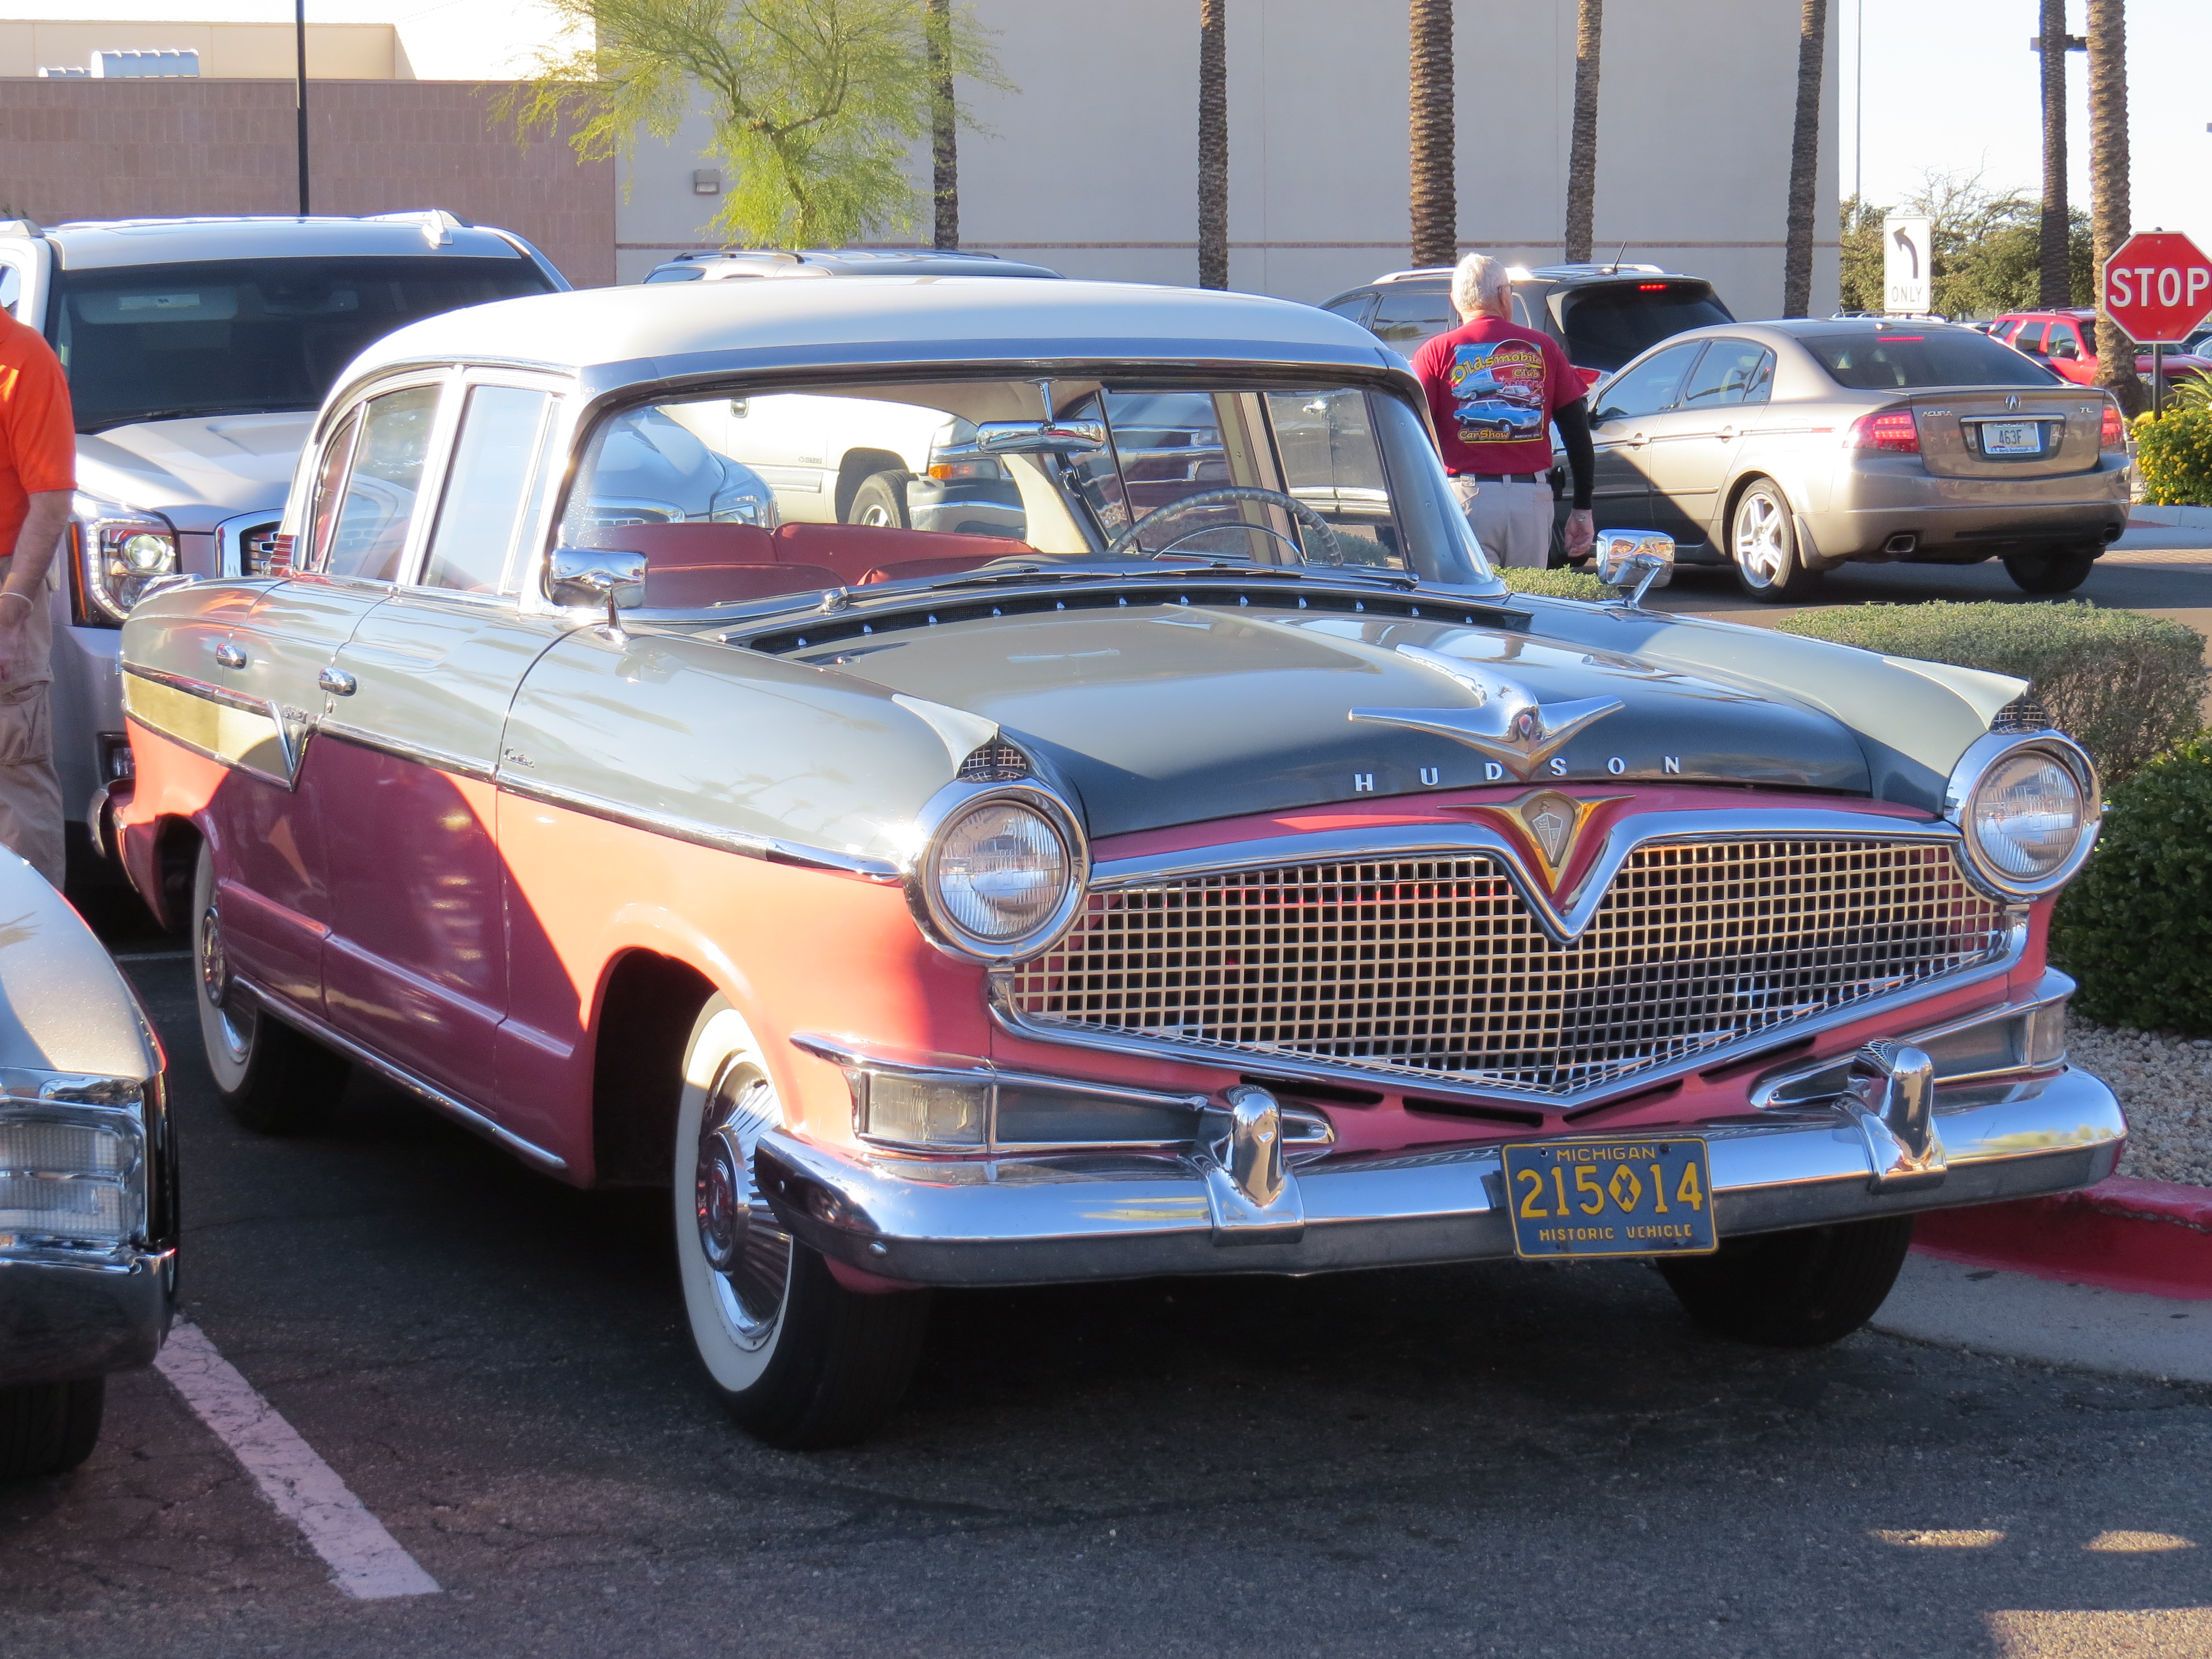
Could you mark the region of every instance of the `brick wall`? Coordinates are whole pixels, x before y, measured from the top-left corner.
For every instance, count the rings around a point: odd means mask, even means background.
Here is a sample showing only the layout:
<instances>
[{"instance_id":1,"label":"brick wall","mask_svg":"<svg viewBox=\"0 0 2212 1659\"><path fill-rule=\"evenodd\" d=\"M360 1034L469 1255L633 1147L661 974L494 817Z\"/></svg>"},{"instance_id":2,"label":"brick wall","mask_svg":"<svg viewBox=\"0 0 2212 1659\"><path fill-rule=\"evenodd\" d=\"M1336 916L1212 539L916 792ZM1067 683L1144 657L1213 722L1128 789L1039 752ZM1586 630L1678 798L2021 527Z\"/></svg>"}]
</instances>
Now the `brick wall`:
<instances>
[{"instance_id":1,"label":"brick wall","mask_svg":"<svg viewBox=\"0 0 2212 1659\"><path fill-rule=\"evenodd\" d=\"M0 202L45 224L88 218L295 212L297 200L294 91L289 82L181 80L140 81L0 80ZM537 245L578 288L614 282L616 177L611 162L580 164L565 143L539 137L525 147L490 109L503 85L455 82L309 82L311 204L314 211L347 216L441 206L469 221L512 229Z\"/></svg>"}]
</instances>

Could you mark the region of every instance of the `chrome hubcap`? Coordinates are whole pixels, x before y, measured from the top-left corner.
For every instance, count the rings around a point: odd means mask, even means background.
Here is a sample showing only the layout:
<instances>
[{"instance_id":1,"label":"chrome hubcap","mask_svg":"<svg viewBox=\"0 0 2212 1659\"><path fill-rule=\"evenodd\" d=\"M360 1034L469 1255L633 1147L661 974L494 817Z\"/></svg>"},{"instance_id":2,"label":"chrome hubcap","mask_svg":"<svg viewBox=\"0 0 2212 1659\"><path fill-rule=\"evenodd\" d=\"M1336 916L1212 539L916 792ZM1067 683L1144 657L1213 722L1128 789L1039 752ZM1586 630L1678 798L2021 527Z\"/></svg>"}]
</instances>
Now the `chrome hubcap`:
<instances>
[{"instance_id":1,"label":"chrome hubcap","mask_svg":"<svg viewBox=\"0 0 2212 1659\"><path fill-rule=\"evenodd\" d=\"M258 1015L249 998L234 998L216 908L210 903L200 919L198 957L203 990L225 1048L233 1061L242 1061L251 1050Z\"/></svg>"},{"instance_id":2,"label":"chrome hubcap","mask_svg":"<svg viewBox=\"0 0 2212 1659\"><path fill-rule=\"evenodd\" d=\"M891 520L890 512L879 503L872 503L861 510L857 520L860 526L873 527L890 527Z\"/></svg>"},{"instance_id":3,"label":"chrome hubcap","mask_svg":"<svg viewBox=\"0 0 2212 1659\"><path fill-rule=\"evenodd\" d=\"M1755 491L1743 501L1737 511L1733 550L1740 568L1755 586L1767 586L1781 580L1785 559L1783 519L1778 503L1763 491Z\"/></svg>"},{"instance_id":4,"label":"chrome hubcap","mask_svg":"<svg viewBox=\"0 0 2212 1659\"><path fill-rule=\"evenodd\" d=\"M779 1118L773 1085L748 1068L734 1066L719 1079L702 1115L695 1170L695 1194L700 1250L711 1273L719 1309L732 1337L740 1347L755 1350L769 1340L780 1318L792 1259L793 1243L757 1190L752 1174L752 1154L760 1134Z\"/></svg>"}]
</instances>

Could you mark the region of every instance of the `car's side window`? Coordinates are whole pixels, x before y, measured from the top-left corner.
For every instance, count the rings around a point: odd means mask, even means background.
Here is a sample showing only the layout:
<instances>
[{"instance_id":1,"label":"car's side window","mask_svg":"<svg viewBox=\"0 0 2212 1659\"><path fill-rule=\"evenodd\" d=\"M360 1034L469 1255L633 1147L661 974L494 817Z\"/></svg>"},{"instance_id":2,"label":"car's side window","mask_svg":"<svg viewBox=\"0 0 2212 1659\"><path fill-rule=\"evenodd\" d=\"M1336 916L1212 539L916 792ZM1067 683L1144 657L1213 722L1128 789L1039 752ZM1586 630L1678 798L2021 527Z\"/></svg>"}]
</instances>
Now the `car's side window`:
<instances>
[{"instance_id":1,"label":"car's side window","mask_svg":"<svg viewBox=\"0 0 2212 1659\"><path fill-rule=\"evenodd\" d=\"M480 384L470 388L421 579L422 586L476 593L514 592L514 545L538 495L543 428L554 400L545 390Z\"/></svg>"},{"instance_id":2,"label":"car's side window","mask_svg":"<svg viewBox=\"0 0 2212 1659\"><path fill-rule=\"evenodd\" d=\"M1434 289L1417 289L1394 285L1382 293L1370 328L1377 337L1407 356L1432 336L1458 325L1458 319L1446 291Z\"/></svg>"},{"instance_id":3,"label":"car's side window","mask_svg":"<svg viewBox=\"0 0 2212 1659\"><path fill-rule=\"evenodd\" d=\"M305 550L295 562L300 568L320 571L324 568L348 470L360 428L360 410L351 412L326 444L319 471L311 511L309 532Z\"/></svg>"},{"instance_id":4,"label":"car's side window","mask_svg":"<svg viewBox=\"0 0 2212 1659\"><path fill-rule=\"evenodd\" d=\"M23 294L22 273L20 268L12 263L0 263L0 308L4 308L10 316L15 316Z\"/></svg>"},{"instance_id":5,"label":"car's side window","mask_svg":"<svg viewBox=\"0 0 2212 1659\"><path fill-rule=\"evenodd\" d=\"M2024 354L2043 356L2045 325L2039 321L2031 321L2022 325L2014 337L2008 343Z\"/></svg>"},{"instance_id":6,"label":"car's side window","mask_svg":"<svg viewBox=\"0 0 2212 1659\"><path fill-rule=\"evenodd\" d=\"M1322 308L1355 322L1364 324L1365 314L1373 295L1362 293L1330 304Z\"/></svg>"},{"instance_id":7,"label":"car's side window","mask_svg":"<svg viewBox=\"0 0 2212 1659\"><path fill-rule=\"evenodd\" d=\"M330 575L386 582L394 579L411 524L436 413L439 386L420 385L373 398L363 408L359 436L321 568Z\"/></svg>"},{"instance_id":8,"label":"car's side window","mask_svg":"<svg viewBox=\"0 0 2212 1659\"><path fill-rule=\"evenodd\" d=\"M1685 385L1680 404L1686 410L1765 402L1774 362L1773 354L1753 342L1730 339L1713 340Z\"/></svg>"},{"instance_id":9,"label":"car's side window","mask_svg":"<svg viewBox=\"0 0 2212 1659\"><path fill-rule=\"evenodd\" d=\"M2081 355L2080 340L2073 325L2066 323L2057 323L2051 325L2046 352L2051 358L2061 360L2078 360Z\"/></svg>"},{"instance_id":10,"label":"car's side window","mask_svg":"<svg viewBox=\"0 0 2212 1659\"><path fill-rule=\"evenodd\" d=\"M1663 349L1624 372L1605 388L1594 419L1600 423L1614 419L1652 415L1674 408L1683 385L1705 342L1699 339Z\"/></svg>"}]
</instances>

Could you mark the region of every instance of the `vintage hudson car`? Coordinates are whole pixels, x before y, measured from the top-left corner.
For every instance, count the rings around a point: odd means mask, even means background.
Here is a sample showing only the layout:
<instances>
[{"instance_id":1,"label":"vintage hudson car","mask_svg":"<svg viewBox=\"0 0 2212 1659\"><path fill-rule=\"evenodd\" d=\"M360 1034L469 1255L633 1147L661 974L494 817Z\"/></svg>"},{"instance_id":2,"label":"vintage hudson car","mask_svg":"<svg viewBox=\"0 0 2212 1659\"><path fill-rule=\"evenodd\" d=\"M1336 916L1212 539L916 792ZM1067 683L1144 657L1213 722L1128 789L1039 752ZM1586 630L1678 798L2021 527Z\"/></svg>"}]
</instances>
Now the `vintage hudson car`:
<instances>
[{"instance_id":1,"label":"vintage hudson car","mask_svg":"<svg viewBox=\"0 0 2212 1659\"><path fill-rule=\"evenodd\" d=\"M0 1481L54 1474L76 1467L91 1453L100 1430L106 1374L152 1361L169 1329L175 1285L178 1218L176 1161L165 1103L162 1051L128 983L89 928L44 878L15 855L0 851Z\"/></svg>"},{"instance_id":2,"label":"vintage hudson car","mask_svg":"<svg viewBox=\"0 0 2212 1659\"><path fill-rule=\"evenodd\" d=\"M290 574L171 585L138 605L122 641L137 787L119 810L125 861L142 894L197 939L209 1064L246 1123L296 1131L329 1109L337 1066L366 1065L562 1181L666 1187L696 1349L740 1421L781 1444L821 1445L860 1433L896 1400L921 1338L927 1287L1623 1255L1656 1261L1696 1319L1728 1335L1789 1345L1838 1339L1881 1304L1922 1210L2079 1187L2112 1170L2126 1130L2111 1092L2064 1062L2065 979L2043 965L2051 896L2090 854L2099 811L2094 769L2011 680L1644 610L1665 543L1607 538L1617 605L1516 597L1492 572L1446 485L1415 381L1364 330L1316 309L1264 299L1103 283L858 278L599 291L511 301L399 330L354 362L324 408L286 511ZM765 426L785 398L943 416L1018 487L1019 537L828 523L620 522L604 501L606 463L643 422L704 431L732 399Z\"/></svg>"}]
</instances>

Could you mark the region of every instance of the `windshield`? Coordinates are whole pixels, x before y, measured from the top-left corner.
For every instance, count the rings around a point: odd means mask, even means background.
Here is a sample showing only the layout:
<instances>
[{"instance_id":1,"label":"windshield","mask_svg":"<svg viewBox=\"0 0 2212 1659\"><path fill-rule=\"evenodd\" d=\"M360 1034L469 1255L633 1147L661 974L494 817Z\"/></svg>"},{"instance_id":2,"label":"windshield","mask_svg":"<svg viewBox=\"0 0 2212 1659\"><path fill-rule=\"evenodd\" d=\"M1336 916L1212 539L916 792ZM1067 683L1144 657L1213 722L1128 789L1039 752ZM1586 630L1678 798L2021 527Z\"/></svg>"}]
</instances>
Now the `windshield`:
<instances>
[{"instance_id":1,"label":"windshield","mask_svg":"<svg viewBox=\"0 0 2212 1659\"><path fill-rule=\"evenodd\" d=\"M191 415L315 409L344 367L368 344L406 323L466 306L551 290L552 285L532 261L520 258L362 257L348 258L270 258L58 271L50 325L52 342L67 372L78 431L95 432L135 422Z\"/></svg>"},{"instance_id":2,"label":"windshield","mask_svg":"<svg viewBox=\"0 0 2212 1659\"><path fill-rule=\"evenodd\" d=\"M1565 294L1559 301L1568 357L1576 367L1611 372L1656 343L1685 331L1735 320L1705 282L1669 281L1629 283Z\"/></svg>"},{"instance_id":3,"label":"windshield","mask_svg":"<svg viewBox=\"0 0 2212 1659\"><path fill-rule=\"evenodd\" d=\"M1490 579L1417 412L1396 398L1352 386L1121 385L1095 380L936 382L688 398L628 409L599 423L587 444L563 516L564 544L646 553L648 605L685 607L737 603L830 587L953 579L970 572L1232 565L1401 575L1463 585Z\"/></svg>"},{"instance_id":4,"label":"windshield","mask_svg":"<svg viewBox=\"0 0 2212 1659\"><path fill-rule=\"evenodd\" d=\"M1961 328L1925 327L1906 332L1885 331L1804 338L1803 343L1838 384L1853 389L1881 390L1984 386L2048 386L2060 383L2057 376L2019 351L1981 333Z\"/></svg>"}]
</instances>

